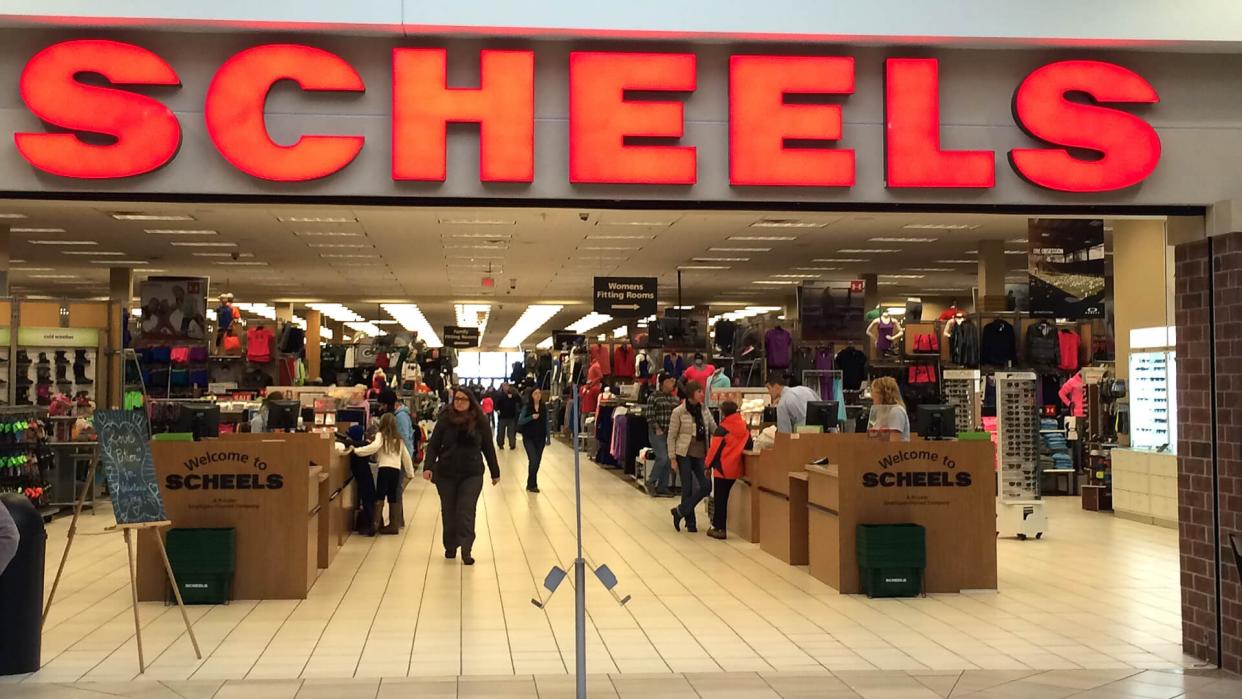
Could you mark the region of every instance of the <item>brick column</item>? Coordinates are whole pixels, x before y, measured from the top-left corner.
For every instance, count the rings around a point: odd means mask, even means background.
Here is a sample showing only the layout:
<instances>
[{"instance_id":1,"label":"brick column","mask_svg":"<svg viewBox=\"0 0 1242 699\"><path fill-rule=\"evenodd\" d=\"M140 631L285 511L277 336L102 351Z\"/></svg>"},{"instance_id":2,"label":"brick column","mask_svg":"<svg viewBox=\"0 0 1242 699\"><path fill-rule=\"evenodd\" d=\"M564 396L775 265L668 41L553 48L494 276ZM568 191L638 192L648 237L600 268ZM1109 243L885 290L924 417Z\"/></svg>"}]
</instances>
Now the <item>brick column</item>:
<instances>
[{"instance_id":1,"label":"brick column","mask_svg":"<svg viewBox=\"0 0 1242 699\"><path fill-rule=\"evenodd\" d=\"M1184 652L1214 664L1219 654L1222 669L1242 674L1242 586L1229 542L1230 534L1242 536L1242 306L1242 232L1179 245L1176 249L1177 371L1179 490L1179 521ZM1221 645L1217 648L1218 580Z\"/></svg>"}]
</instances>

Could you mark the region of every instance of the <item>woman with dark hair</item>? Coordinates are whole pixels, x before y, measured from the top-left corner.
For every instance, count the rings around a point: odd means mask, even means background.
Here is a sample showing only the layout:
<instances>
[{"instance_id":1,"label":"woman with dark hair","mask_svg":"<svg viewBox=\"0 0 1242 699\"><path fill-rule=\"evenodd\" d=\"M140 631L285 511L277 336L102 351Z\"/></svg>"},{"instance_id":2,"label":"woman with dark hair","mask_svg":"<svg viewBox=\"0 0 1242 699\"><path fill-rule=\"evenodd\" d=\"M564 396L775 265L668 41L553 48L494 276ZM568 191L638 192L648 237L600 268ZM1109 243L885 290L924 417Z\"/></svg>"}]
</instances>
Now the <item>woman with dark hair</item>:
<instances>
[{"instance_id":1,"label":"woman with dark hair","mask_svg":"<svg viewBox=\"0 0 1242 699\"><path fill-rule=\"evenodd\" d=\"M472 548L475 538L475 524L477 504L483 485L484 459L489 470L493 486L499 482L500 474L490 423L473 394L463 387L455 387L451 394L451 403L441 412L426 448L424 477L435 484L441 501L444 546L446 559L455 558L460 547L464 565L473 565Z\"/></svg>"},{"instance_id":2,"label":"woman with dark hair","mask_svg":"<svg viewBox=\"0 0 1242 699\"><path fill-rule=\"evenodd\" d=\"M543 391L539 388L533 388L524 398L520 415L517 422L517 430L522 435L523 445L528 457L528 469L527 492L539 493L537 477L548 435L547 410L543 398Z\"/></svg>"}]
</instances>

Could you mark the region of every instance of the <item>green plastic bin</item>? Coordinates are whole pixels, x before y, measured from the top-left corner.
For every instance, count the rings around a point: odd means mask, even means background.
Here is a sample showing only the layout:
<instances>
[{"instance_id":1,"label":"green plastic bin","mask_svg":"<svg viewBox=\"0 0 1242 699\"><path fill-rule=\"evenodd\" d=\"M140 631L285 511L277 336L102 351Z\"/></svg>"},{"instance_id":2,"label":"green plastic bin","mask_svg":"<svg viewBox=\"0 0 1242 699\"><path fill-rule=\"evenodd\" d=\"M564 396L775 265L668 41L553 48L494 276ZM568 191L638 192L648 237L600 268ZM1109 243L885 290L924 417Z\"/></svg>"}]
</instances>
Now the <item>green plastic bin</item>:
<instances>
[{"instance_id":1,"label":"green plastic bin","mask_svg":"<svg viewBox=\"0 0 1242 699\"><path fill-rule=\"evenodd\" d=\"M856 556L858 561L862 591L870 597L912 597L921 594L923 572L926 567L926 547L925 528L916 524L895 524L875 525L863 524L856 528Z\"/></svg>"},{"instance_id":2,"label":"green plastic bin","mask_svg":"<svg viewBox=\"0 0 1242 699\"><path fill-rule=\"evenodd\" d=\"M231 600L235 566L235 530L231 528L179 528L170 530L167 536L166 547L170 561L184 604L223 604Z\"/></svg>"}]
</instances>

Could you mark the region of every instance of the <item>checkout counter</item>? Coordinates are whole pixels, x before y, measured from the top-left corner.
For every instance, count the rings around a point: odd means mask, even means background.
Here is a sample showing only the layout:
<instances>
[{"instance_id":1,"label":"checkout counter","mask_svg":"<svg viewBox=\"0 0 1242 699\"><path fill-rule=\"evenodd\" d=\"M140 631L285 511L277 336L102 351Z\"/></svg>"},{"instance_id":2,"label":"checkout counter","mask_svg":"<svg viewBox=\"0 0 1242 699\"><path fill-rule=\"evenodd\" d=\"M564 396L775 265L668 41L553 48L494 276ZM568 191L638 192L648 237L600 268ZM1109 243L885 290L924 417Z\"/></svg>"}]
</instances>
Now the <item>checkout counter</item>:
<instances>
[{"instance_id":1,"label":"checkout counter","mask_svg":"<svg viewBox=\"0 0 1242 699\"><path fill-rule=\"evenodd\" d=\"M748 503L759 510L757 517L732 516L738 487L730 499L730 530L748 540L754 533L745 527L758 520L758 542L763 550L792 565L807 564L813 576L845 594L862 593L855 550L857 525L915 523L925 527L928 565L924 576L927 593L952 593L973 589L997 589L994 447L990 442L913 440L908 442L890 441L862 434L803 434L778 434L774 447L744 455Z\"/></svg>"},{"instance_id":2,"label":"checkout counter","mask_svg":"<svg viewBox=\"0 0 1242 699\"><path fill-rule=\"evenodd\" d=\"M233 528L236 532L234 599L305 599L320 570L329 566L350 532L353 517L348 457L336 454L331 433L225 433L220 438L197 441L153 441L151 445L157 476L167 513L174 528ZM140 537L138 551L138 595L142 601L163 601L167 595L164 571L157 551Z\"/></svg>"}]
</instances>

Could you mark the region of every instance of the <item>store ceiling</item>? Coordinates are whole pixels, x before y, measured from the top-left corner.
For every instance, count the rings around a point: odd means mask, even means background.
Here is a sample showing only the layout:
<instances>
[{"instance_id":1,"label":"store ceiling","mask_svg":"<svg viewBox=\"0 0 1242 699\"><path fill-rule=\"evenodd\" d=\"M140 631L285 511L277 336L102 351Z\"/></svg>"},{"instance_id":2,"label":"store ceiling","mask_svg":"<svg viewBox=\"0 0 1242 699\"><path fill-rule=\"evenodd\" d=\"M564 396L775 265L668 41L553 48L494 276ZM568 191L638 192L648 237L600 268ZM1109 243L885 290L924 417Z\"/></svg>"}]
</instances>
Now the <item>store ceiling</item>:
<instances>
[{"instance_id":1,"label":"store ceiling","mask_svg":"<svg viewBox=\"0 0 1242 699\"><path fill-rule=\"evenodd\" d=\"M588 313L594 275L658 276L662 303L676 303L677 269L683 267L683 304L709 303L724 309L741 304L778 305L791 298L798 280L851 280L865 273L879 273L883 297L897 300L909 294L967 298L976 279L975 249L979 240L1005 239L1013 271L1024 269L1027 219L1023 216L938 214L843 214L511 208L367 207L225 204L161 204L0 200L0 225L9 227L12 294L94 298L107 295L109 266L134 265L140 279L147 274L210 276L213 294L231 290L241 302L340 302L368 319L387 320L379 302L417 302L434 328L454 323L453 303L476 302L493 305L483 343L497 343L529 303L560 303L566 307L531 338L536 340ZM131 220L117 214L183 217L179 220ZM496 280L493 288L483 287L484 276Z\"/></svg>"}]
</instances>

